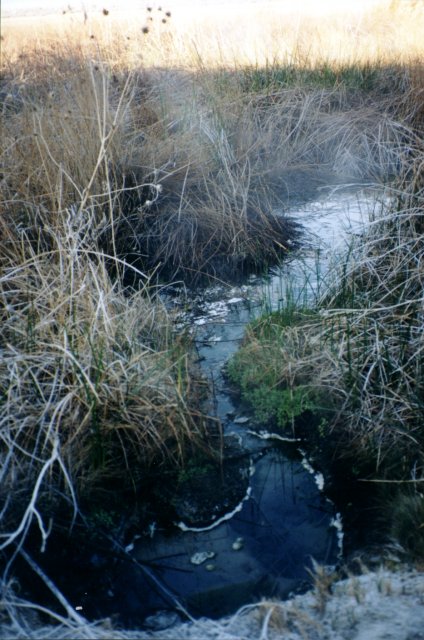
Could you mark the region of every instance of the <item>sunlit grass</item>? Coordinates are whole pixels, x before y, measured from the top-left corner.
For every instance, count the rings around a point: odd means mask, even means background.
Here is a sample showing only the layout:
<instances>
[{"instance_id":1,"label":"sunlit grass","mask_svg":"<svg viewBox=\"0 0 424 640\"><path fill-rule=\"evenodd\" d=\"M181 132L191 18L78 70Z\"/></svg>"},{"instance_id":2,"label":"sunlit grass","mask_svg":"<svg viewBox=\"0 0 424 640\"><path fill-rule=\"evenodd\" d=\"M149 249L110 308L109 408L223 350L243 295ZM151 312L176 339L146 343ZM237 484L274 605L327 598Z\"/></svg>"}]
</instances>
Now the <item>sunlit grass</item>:
<instances>
[{"instance_id":1,"label":"sunlit grass","mask_svg":"<svg viewBox=\"0 0 424 640\"><path fill-rule=\"evenodd\" d=\"M168 18L163 11L125 13L115 10L104 16L101 12L89 13L86 20L83 13L71 13L46 17L37 21L37 30L34 34L31 18L8 18L4 20L3 50L15 58L28 47L40 50L56 44L59 39L93 54L102 50L102 57L112 63L133 68L140 64L147 66L196 68L200 60L207 68L251 64L263 65L270 61L280 64L321 65L324 61L330 65L373 64L404 64L421 56L423 52L422 33L424 25L423 9L420 2L382 0L349 8L344 4L344 11L329 3L318 3L323 10L319 11L317 3L264 2L260 5L241 3L213 6L177 5Z\"/></svg>"}]
</instances>

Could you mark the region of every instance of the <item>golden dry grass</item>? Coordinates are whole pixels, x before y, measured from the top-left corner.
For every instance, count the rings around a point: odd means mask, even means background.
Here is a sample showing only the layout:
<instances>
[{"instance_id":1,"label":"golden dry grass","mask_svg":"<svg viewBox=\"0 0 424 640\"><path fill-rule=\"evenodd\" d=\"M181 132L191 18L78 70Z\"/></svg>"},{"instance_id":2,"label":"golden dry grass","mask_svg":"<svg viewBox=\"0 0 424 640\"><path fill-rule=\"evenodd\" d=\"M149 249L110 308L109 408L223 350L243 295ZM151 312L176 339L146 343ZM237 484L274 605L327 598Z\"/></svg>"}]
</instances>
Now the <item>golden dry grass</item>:
<instances>
[{"instance_id":1,"label":"golden dry grass","mask_svg":"<svg viewBox=\"0 0 424 640\"><path fill-rule=\"evenodd\" d=\"M208 68L250 64L262 65L270 61L282 64L289 62L312 65L318 64L324 60L333 65L368 63L398 64L407 63L423 54L424 11L421 3L416 1L382 0L378 2L344 4L344 12L334 3L298 3L264 2L259 6L247 3L233 3L225 5L178 5L172 9L172 15L163 23L164 13L140 11L134 12L112 9L107 17L98 12L89 13L88 20L79 12L39 17L5 18L3 22L3 54L13 59L26 49L35 47L35 51L66 41L73 48L81 48L95 56L101 48L104 60L132 68L142 64L146 66L197 68L199 61ZM142 27L148 27L150 33L142 34Z\"/></svg>"}]
</instances>

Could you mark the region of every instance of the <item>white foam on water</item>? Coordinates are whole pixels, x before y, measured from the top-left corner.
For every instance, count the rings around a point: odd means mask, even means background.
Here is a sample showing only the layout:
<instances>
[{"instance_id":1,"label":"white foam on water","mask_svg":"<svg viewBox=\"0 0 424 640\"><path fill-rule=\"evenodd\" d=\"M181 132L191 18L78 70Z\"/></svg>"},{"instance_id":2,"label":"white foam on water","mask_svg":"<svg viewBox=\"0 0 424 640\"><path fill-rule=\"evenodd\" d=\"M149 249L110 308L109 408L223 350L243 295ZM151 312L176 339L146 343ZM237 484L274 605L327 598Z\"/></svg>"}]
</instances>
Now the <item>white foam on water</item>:
<instances>
[{"instance_id":1,"label":"white foam on water","mask_svg":"<svg viewBox=\"0 0 424 640\"><path fill-rule=\"evenodd\" d=\"M191 531L192 532L201 532L210 531L224 522L230 520L234 515L242 510L244 502L250 498L252 490L249 486L244 497L240 503L229 513L225 514L220 518L215 521L211 524L205 527L191 527L182 522L176 523L176 526L185 532Z\"/></svg>"}]
</instances>

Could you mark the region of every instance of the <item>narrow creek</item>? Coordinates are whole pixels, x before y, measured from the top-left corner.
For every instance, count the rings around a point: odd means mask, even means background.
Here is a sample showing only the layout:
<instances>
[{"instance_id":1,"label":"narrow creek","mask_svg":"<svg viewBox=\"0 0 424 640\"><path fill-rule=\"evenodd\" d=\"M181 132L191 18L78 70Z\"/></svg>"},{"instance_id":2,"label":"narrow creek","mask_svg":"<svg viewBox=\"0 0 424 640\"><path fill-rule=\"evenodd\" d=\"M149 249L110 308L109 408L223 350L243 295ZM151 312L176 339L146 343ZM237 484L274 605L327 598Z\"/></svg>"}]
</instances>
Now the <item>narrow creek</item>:
<instances>
[{"instance_id":1,"label":"narrow creek","mask_svg":"<svg viewBox=\"0 0 424 640\"><path fill-rule=\"evenodd\" d=\"M192 327L199 356L199 363L213 390L214 403L213 412L222 422L226 442L234 441L237 450L248 451L248 456L240 466L240 480L246 481L243 496L222 515L210 514L209 522L197 526L181 520L171 531L163 531L153 521L148 531L136 537L126 549L136 561L153 569L124 576L120 591L125 593L125 608L132 619L131 611L143 616L153 629L169 625L177 601L193 616L217 617L233 612L241 605L266 597L286 598L290 593L308 588L313 561L328 565L336 565L343 553L343 531L341 518L334 505L325 495L325 479L313 469L296 442L281 442L276 435L264 432L235 406L226 385L222 369L242 341L246 324L265 310L277 309L289 301L312 303L330 272L335 256L342 253L350 234L360 232L373 201L369 193L356 189L340 190L292 210L290 214L305 227L306 247L266 278L252 277L244 284L236 287L214 286L195 293L173 298L173 305L180 310L181 323Z\"/></svg>"}]
</instances>

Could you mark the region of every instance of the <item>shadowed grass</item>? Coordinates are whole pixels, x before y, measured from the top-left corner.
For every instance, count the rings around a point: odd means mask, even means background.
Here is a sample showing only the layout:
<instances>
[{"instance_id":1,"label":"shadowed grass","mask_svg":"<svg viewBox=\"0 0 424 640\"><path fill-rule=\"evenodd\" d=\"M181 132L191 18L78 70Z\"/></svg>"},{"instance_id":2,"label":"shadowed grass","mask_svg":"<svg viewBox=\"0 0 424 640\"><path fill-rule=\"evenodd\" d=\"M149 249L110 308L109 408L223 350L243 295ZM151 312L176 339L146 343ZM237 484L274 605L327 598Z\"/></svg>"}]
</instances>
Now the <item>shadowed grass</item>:
<instances>
[{"instance_id":1,"label":"shadowed grass","mask_svg":"<svg viewBox=\"0 0 424 640\"><path fill-rule=\"evenodd\" d=\"M1 425L3 522L7 529L2 534L2 548L25 535L32 520L37 519L42 533L47 535L47 521L54 504L70 500L77 512L79 500L99 494L106 481L115 491L136 491L141 475L152 465L182 465L192 447L206 446L205 422L198 411L199 397L191 377L187 344L175 339L169 319L159 300L149 296L147 279L143 290L128 296L107 275L104 256L89 250L84 240L94 221L86 211L79 213L64 210L59 217L63 226L52 228L39 216L43 249L27 231L8 217L0 222L3 233L2 276L0 280L1 311L0 416ZM17 496L10 503L8 495Z\"/></svg>"}]
</instances>

